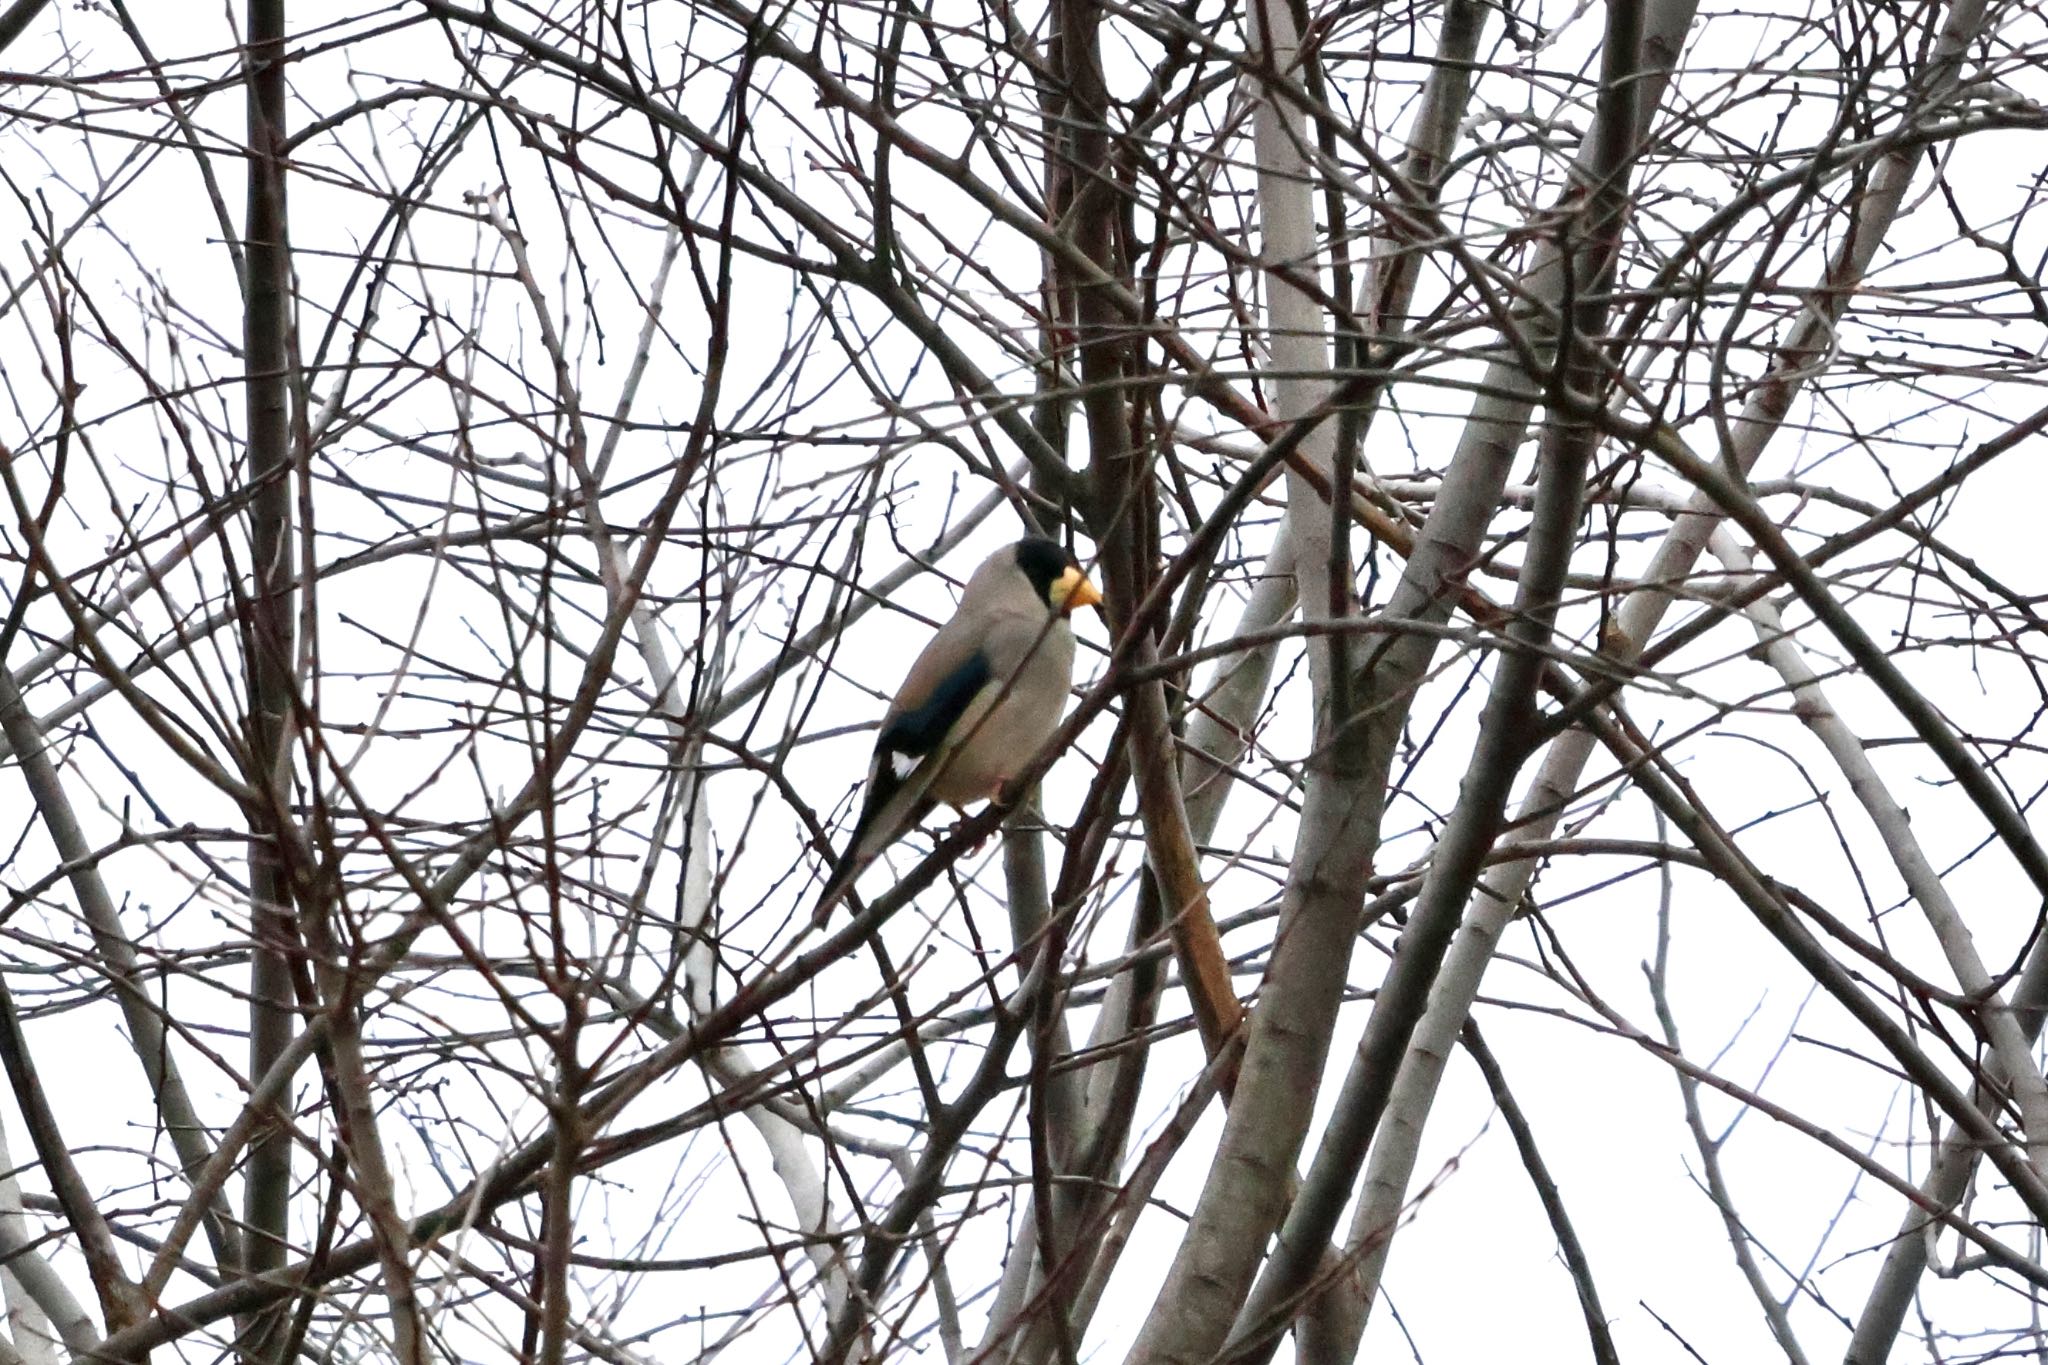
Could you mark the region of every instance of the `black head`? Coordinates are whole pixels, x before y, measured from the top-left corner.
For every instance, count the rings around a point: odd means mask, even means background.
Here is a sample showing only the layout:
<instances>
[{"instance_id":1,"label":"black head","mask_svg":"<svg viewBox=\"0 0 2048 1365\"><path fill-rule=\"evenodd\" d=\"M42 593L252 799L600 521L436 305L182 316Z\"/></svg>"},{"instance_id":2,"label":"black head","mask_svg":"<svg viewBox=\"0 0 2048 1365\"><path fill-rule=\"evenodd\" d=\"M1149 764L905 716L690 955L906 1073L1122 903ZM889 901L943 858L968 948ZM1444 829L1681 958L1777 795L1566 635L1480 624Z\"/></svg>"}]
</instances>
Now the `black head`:
<instances>
[{"instance_id":1,"label":"black head","mask_svg":"<svg viewBox=\"0 0 2048 1365\"><path fill-rule=\"evenodd\" d=\"M1101 606L1104 599L1073 556L1056 543L1046 538L1032 537L1019 542L1014 548L1015 562L1045 604L1064 618L1081 606Z\"/></svg>"},{"instance_id":2,"label":"black head","mask_svg":"<svg viewBox=\"0 0 2048 1365\"><path fill-rule=\"evenodd\" d=\"M1042 537L1028 537L1013 547L1018 567L1030 581L1040 597L1050 606L1059 605L1054 596L1054 588L1075 564L1071 555L1058 543Z\"/></svg>"}]
</instances>

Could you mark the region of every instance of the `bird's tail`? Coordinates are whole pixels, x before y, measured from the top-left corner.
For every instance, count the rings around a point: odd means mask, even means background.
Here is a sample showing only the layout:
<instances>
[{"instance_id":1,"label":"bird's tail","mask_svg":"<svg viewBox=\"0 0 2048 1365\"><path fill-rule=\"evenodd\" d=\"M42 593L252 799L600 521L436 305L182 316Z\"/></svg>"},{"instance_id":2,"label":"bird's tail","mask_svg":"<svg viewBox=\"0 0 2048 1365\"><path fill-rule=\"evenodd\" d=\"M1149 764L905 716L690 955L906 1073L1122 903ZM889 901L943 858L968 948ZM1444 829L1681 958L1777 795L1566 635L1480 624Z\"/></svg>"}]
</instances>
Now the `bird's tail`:
<instances>
[{"instance_id":1,"label":"bird's tail","mask_svg":"<svg viewBox=\"0 0 2048 1365\"><path fill-rule=\"evenodd\" d=\"M823 888L812 912L812 924L820 926L829 918L831 912L848 891L864 861L856 857L860 846L860 835L856 833L832 862Z\"/></svg>"},{"instance_id":2,"label":"bird's tail","mask_svg":"<svg viewBox=\"0 0 2048 1365\"><path fill-rule=\"evenodd\" d=\"M925 782L912 782L899 787L887 799L864 810L844 848L832 864L824 886L811 914L813 925L822 925L849 891L862 868L929 811L934 803L924 794Z\"/></svg>"}]
</instances>

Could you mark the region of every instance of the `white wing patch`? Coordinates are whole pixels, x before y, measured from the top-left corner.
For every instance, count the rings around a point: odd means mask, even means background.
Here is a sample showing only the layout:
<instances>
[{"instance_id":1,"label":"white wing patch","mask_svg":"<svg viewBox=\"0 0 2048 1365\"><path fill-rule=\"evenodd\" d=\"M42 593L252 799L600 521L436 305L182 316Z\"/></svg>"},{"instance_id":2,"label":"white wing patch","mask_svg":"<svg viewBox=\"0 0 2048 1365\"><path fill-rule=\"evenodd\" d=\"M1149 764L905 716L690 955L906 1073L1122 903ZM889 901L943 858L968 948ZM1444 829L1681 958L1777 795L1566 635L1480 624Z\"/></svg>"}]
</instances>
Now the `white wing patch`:
<instances>
[{"instance_id":1,"label":"white wing patch","mask_svg":"<svg viewBox=\"0 0 2048 1365\"><path fill-rule=\"evenodd\" d=\"M917 767L920 761L919 756L900 751L893 751L888 754L887 759L893 776L899 781L906 780Z\"/></svg>"}]
</instances>

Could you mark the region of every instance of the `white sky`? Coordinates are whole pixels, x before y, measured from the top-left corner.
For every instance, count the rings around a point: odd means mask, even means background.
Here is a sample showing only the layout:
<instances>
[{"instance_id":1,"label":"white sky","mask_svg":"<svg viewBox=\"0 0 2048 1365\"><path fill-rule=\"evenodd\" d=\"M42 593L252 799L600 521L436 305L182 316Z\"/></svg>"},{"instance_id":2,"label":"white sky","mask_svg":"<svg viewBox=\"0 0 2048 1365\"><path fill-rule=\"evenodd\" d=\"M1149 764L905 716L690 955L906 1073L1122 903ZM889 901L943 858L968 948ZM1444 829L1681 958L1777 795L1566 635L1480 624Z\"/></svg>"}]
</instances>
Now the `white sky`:
<instances>
[{"instance_id":1,"label":"white sky","mask_svg":"<svg viewBox=\"0 0 2048 1365\"><path fill-rule=\"evenodd\" d=\"M1740 1285L1720 1225L1696 1178L1670 1069L1629 1043L1587 1027L1588 1013L1530 965L1546 948L1525 921L1509 931L1480 1017L1585 1241L1616 1339L1627 1361L1686 1360L1660 1316L1709 1362L1768 1358L1769 1333ZM615 400L662 240L638 213L577 208L574 260L537 161L481 139L442 173L406 244L431 270L400 270L380 301L366 356L374 365L413 345L414 356L474 369L477 448L538 479L541 442L491 406L544 407L550 382L529 302L507 280L479 299L451 267L507 268L507 255L464 196L494 192L505 200L553 297L588 409L607 413ZM1468 1060L1455 1058L1433 1115L1415 1187L1429 1187L1401 1234L1386 1282L1401 1321L1375 1313L1364 1359L1407 1359L1403 1328L1423 1361L1588 1357L1571 1288L1503 1126ZM377 716L394 692L386 729L418 735L339 741L368 755L354 774L371 799L414 820L470 819L516 784L524 761L515 745L487 745L475 767L446 728L465 706L516 705L515 695L486 697L440 676L439 660L486 667L519 646L487 584L420 557L337 576L320 588L321 702L330 722ZM60 225L78 215L78 193L137 150L148 164L66 247L67 261L152 365L197 387L178 409L192 422L198 462L223 487L236 456L239 394L226 344L239 335L232 276L189 162L177 154L16 119L0 159L20 195L43 195ZM1725 627L1681 658L1692 695L1635 698L1635 717L1669 733L1704 724L1679 759L1702 796L1762 868L1865 925L1864 895L1885 915L1886 942L1918 971L1948 981L1918 914L1895 908L1902 899L1881 851L1817 744L1786 714L1774 675L1740 653L1754 641L1741 626ZM1681 869L1673 913L1672 988L1688 1054L1918 1175L1922 1127L1874 1047L1705 876ZM1885 335L1868 325L1846 329L1845 346L1907 357L1919 348L2010 348L1997 382L1965 376L1943 387L1901 381L1840 389L1822 408L1801 410L1818 430L1774 445L1758 478L1810 478L1882 502L1889 487L1909 487L2040 401L2030 382L2043 336L2023 313L1999 327L1918 319L1909 310ZM864 456L833 443L886 426L829 342L782 373L790 311L823 312L772 268L743 269L727 420L761 423L721 464L711 519L735 524L846 508L850 486L832 473ZM1901 1205L1808 1140L1745 1114L1723 1152L1726 1170L1760 1242L1815 1286L1792 1308L1815 1360L1837 1355ZM747 1166L773 1219L788 1217L752 1135L739 1125L674 1143L586 1182L586 1224L648 1254L679 1256L756 1245L736 1167ZM116 542L112 502L159 528L192 507L183 450L104 346L86 336L78 360L94 443L50 536L60 558L85 563ZM402 185L445 109L407 102L305 151L292 191L303 339L314 335L371 239L375 207L343 173ZM1814 136L1833 112L1820 44L1782 13L1715 13L1686 89L1706 99L1724 81L1752 92L1716 130L1732 149L1776 129L1788 144ZM735 770L712 780L723 905L736 943L781 944L807 911L816 866L798 852L797 822L757 775ZM930 578L863 622L837 657L838 678L810 671L774 690L746 740L765 754L786 727L803 735L872 718L951 590ZM548 1062L511 1044L491 1049L506 1071L483 1079L434 1071L446 1089L409 1091L393 1107L392 1133L405 1191L420 1207L445 1198L447 1186L417 1135L399 1121L447 1108L466 1127L470 1150L437 1154L458 1184L499 1147L541 1132L543 1113L520 1076ZM680 267L633 430L620 443L613 526L631 526L682 446L704 356L695 291ZM73 1144L144 1145L132 1063L101 1007L36 1026ZM358 429L329 452L333 469L372 488L425 501L408 507L431 528L431 503L476 496L437 458L458 413L450 391L404 376L374 420L401 435L423 434L425 452ZM1548 916L1574 967L1637 1026L1655 1029L1640 965L1654 951L1656 880L1642 875L1559 908ZM2022 594L2037 595L2039 478L2033 449L2013 453L1947 508L1942 534ZM1201 1180L1220 1120L1212 1111L1157 1191L1161 1207L1126 1256L1088 1339L1088 1358L1118 1359L1150 1303ZM357 40L294 70L298 120L413 79L455 82L460 75L439 35L416 28ZM1901 667L1973 735L2024 732L2040 697L2022 666L2005 652L1911 651ZM50 311L33 288L0 317L0 440L39 470L48 461L52 403ZM898 561L888 531L920 549L985 490L936 445L908 449L892 464L886 526L870 517L864 575L870 579ZM159 932L166 947L232 938L243 909L224 884L191 885L185 855L128 854L108 866L136 924L181 907ZM1939 196L1918 198L1874 282L1871 317L1991 268L1989 254L1951 246L1951 221ZM757 138L787 155L776 169L828 215L853 215L844 180L819 165L813 95L790 72L764 72ZM2022 212L2039 163L2039 134L1979 134L1957 146L1946 179L1969 197L1973 224L2000 234ZM595 807L634 835L600 850L634 868L651 817L621 814L660 797L659 728L644 720L614 745L593 739L608 785L578 792L579 823ZM935 898L889 928L898 963L916 962L910 997L920 1008L952 997L983 1004L967 935ZM1414 777L1415 796L1390 811L1380 868L1393 871L1423 854L1421 825L1450 809L1484 685L1467 693ZM1375 430L1366 457L1389 478L1440 470L1469 397L1416 384ZM1577 17L1527 81L1503 71L1481 81L1474 136L1552 114L1597 31L1598 11ZM1982 827L1917 746L1875 748L1917 831L1945 867L1982 838ZM1994 972L2021 949L2038 904L1995 852L1948 876ZM176 769L124 707L92 710L106 748L147 779L174 819L233 828L236 812L215 792ZM619 1311L622 1330L670 1321L700 1304L749 1300L773 1287L761 1264L704 1277L649 1276ZM111 18L55 7L6 59L20 70L55 61L64 44L83 72L110 72L133 62ZM786 620L816 621L827 585L762 570L741 595L760 601L754 634L722 642L737 678L771 655ZM451 976L411 995L389 1018L390 1039L506 1021L476 982ZM799 748L789 770L802 798L843 818L870 739L862 732ZM218 18L137 13L182 80L231 71ZM2018 1326L2017 1300L1980 1277L1923 1287L1931 1317L1945 1332ZM394 533L385 511L329 482L318 490L323 555ZM80 744L66 767L79 804L99 807L97 841L116 831L132 793L95 745ZM1681 228L1725 201L1739 165L1722 178L1660 171L1643 203ZM898 331L859 357L880 371L910 375L911 393L960 430L938 371ZM1140 1101L1140 1144L1200 1067L1188 1037L1158 1048ZM1292 676L1260 738L1274 783L1306 751L1305 676ZM835 1013L876 985L860 957L790 1003L785 1028ZM1284 854L1293 827L1288 813L1245 801L1232 807L1218 843ZM1072 813L1109 739L1099 722L1047 784L1056 822ZM1030 293L1038 256L1001 229L979 239L972 255L993 277ZM236 969L214 973L214 987L180 986L173 1009L196 1027L232 1025ZM1844 714L1873 741L1907 732L1867 683L1831 681ZM905 169L900 189L940 226L975 222L936 177ZM179 676L233 704L234 641L208 644ZM1550 902L1636 864L1615 859L1561 860L1538 886ZM1278 889L1272 867L1244 866L1214 892L1219 916L1269 899ZM1587 831L1617 838L1657 838L1645 802L1624 796ZM622 1123L651 1121L703 1096L701 1075L657 1086ZM960 1230L954 1261L977 1267L1011 1235L999 1213ZM668 644L681 658L705 640L706 624L691 601L661 604ZM1431 717L1466 684L1470 660L1444 655L1414 714ZM649 587L657 594L694 590L696 549L679 536ZM945 564L955 580L1017 532L1005 511ZM1514 221L1513 187L1467 187L1471 225ZM1027 381L986 337L956 325L952 334L1006 387ZM128 1149L83 1154L97 1180L132 1184L141 1168ZM28 87L0 95L10 110L76 111L69 92ZM30 816L19 781L0 772L0 827L8 839ZM796 1339L785 1320L736 1348L744 1359L777 1359ZM197 117L219 137L239 135L240 99L221 93ZM342 7L294 9L294 28L343 21L334 36L374 28ZM40 833L31 832L3 879L17 886L48 865ZM1773 289L1805 285L1815 250L1795 235ZM1087 950L1094 961L1120 944L1127 880ZM2020 752L2001 771L2028 800L2044 778L2038 753ZM1800 544L1855 522L1817 503L1801 511ZM195 1086L222 1114L234 1098L221 1070L193 1061ZM872 301L840 296L828 309L843 325L882 330ZM937 146L962 136L962 120L925 105L917 125ZM209 563L204 583L181 571L167 590L182 609L219 590ZM527 106L574 112L559 88L537 78L515 88ZM478 918L490 952L523 950L509 916ZM718 117L719 81L685 88L682 104L706 123ZM602 605L590 585L561 583L556 606L566 616ZM397 641L416 638L421 657L398 688L386 674ZM915 1100L901 1068L876 1090L885 1115ZM976 927L1001 952L1006 923L991 899L978 901ZM688 1359L694 1325L648 1342L659 1359ZM95 127L153 127L149 115L88 106ZM2019 222L2020 262L2036 262L2048 239L2031 216ZM971 1047L933 1053L957 1086L977 1059ZM1332 1041L1341 1068L1366 1008L1354 1005ZM1861 598L1881 628L1905 620L1897 599ZM1101 627L1083 624L1082 675L1099 668ZM365 897L388 921L407 907L393 884ZM30 234L22 201L1 202L11 243ZM1826 790L1853 868L1826 813L1809 803L1808 774ZM775 542L779 552L816 555L818 538L795 530ZM856 1132L900 1140L886 1117L849 1115ZM1379 948L1361 947L1352 980L1377 983ZM1010 306L986 279L961 283L999 315ZM242 194L235 162L216 161L233 214ZM703 173L693 209L716 212L716 170ZM881 1163L857 1160L858 1180L894 1192ZM17 930L81 938L58 914ZM2037 72L2009 62L2000 77L2042 94ZM40 711L73 684L49 677L31 694ZM1705 1098L1718 1131L1738 1110L1723 1096ZM1624 575L1647 558L1650 541L1624 543ZM1248 952L1270 934L1270 920L1232 936ZM996 886L1000 856L993 845L973 866ZM529 503L538 495L499 484L484 496ZM1853 557L1870 564L1901 553L1895 540ZM1964 633L1912 608L1924 634ZM593 1319L617 1287L591 1278ZM1205 622L1206 639L1223 638L1235 607ZM1762 699L1707 725L1714 703ZM1009 1096L985 1113L1019 1131ZM4 1114L20 1161L26 1147L17 1113ZM1840 655L1809 631L1817 668ZM673 74L676 33L652 45ZM1489 36L1490 62L1525 59ZM140 619L160 629L170 608L149 603ZM1126 880L1140 854L1127 844L1115 856ZM557 683L574 676L575 660L551 656ZM86 1281L68 1250L57 1257L83 1293ZM1441 371L1460 378L1477 372L1468 354ZM239 1065L241 1044L201 1034ZM17 284L29 252L1 256ZM963 1184L980 1166L965 1155L952 1173ZM1593 625L1584 607L1567 614L1567 630ZM673 857L658 865L656 886L673 885ZM1650 534L1662 519L1631 518L1628 531ZM1255 562L1270 521L1247 534ZM157 1197L146 1185L119 1196L123 1204ZM1564 21L1568 7L1540 6L1543 22ZM2038 25L2015 26L2016 42L2036 42ZM622 678L639 683L638 664L622 654ZM1773 70L1768 80L1741 74L1754 60ZM1999 1229L2032 1252L2031 1231ZM444 954L452 945L431 935L419 946ZM1733 363L1753 373L1756 357L1739 349ZM721 728L728 739L745 733L743 718ZM612 870L613 886L631 888L632 874Z\"/></svg>"}]
</instances>

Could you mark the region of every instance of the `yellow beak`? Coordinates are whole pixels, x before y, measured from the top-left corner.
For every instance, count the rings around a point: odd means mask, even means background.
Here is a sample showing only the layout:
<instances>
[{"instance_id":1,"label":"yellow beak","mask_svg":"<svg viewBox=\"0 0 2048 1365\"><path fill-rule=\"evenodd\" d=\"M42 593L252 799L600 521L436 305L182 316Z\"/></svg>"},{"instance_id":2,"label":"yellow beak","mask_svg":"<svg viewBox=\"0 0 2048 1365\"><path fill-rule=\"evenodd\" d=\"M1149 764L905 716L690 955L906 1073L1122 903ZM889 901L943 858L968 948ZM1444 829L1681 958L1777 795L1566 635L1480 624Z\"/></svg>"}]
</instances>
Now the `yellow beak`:
<instances>
[{"instance_id":1,"label":"yellow beak","mask_svg":"<svg viewBox=\"0 0 2048 1365\"><path fill-rule=\"evenodd\" d=\"M1051 596L1054 602L1062 612L1070 613L1077 608L1087 606L1100 606L1103 600L1099 591L1080 568L1069 566L1053 585Z\"/></svg>"}]
</instances>

